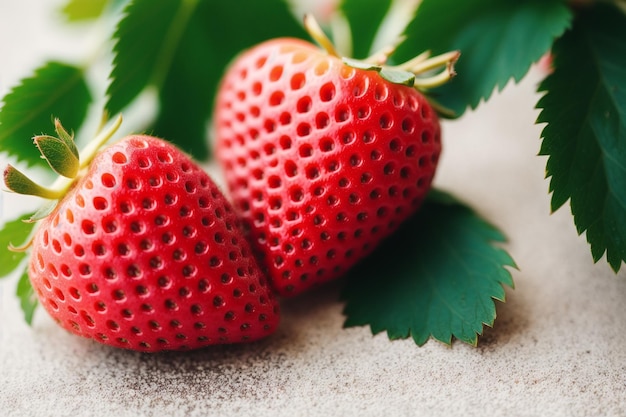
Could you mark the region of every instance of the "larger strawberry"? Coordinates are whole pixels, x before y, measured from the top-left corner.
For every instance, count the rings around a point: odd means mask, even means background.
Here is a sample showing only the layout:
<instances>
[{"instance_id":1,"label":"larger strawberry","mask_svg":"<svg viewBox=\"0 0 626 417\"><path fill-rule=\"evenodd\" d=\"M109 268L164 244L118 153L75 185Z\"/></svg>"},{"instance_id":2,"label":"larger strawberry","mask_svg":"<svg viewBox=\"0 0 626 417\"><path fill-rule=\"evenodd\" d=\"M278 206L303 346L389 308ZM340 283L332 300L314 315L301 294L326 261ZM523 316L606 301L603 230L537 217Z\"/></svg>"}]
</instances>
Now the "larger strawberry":
<instances>
[{"instance_id":1,"label":"larger strawberry","mask_svg":"<svg viewBox=\"0 0 626 417\"><path fill-rule=\"evenodd\" d=\"M218 159L222 164L230 193L249 230L255 250L259 252L274 287L282 295L297 294L313 285L338 277L366 255L416 211L430 188L441 151L441 132L437 114L427 100L415 87L438 81L451 75L451 64L458 56L457 52L429 60L420 57L399 68L384 68L377 62L356 62L339 58L318 30L315 37L326 46L326 52L305 41L294 39L277 39L265 42L245 52L234 61L223 80L218 94L215 117ZM441 65L448 65L441 75L426 80L417 78L414 73Z\"/></svg>"},{"instance_id":2,"label":"larger strawberry","mask_svg":"<svg viewBox=\"0 0 626 417\"><path fill-rule=\"evenodd\" d=\"M239 228L239 221L230 204L207 174L186 155L165 141L150 136L129 136L101 151L77 177L51 213L43 218L32 241L32 251L28 270L31 282L43 306L58 323L71 332L113 346L145 351L191 349L213 344L256 340L273 332L278 324L278 307ZM5 180L10 188L20 188L20 173L10 166L5 173ZM55 138L42 138L37 142L45 153L46 144Z\"/></svg>"}]
</instances>

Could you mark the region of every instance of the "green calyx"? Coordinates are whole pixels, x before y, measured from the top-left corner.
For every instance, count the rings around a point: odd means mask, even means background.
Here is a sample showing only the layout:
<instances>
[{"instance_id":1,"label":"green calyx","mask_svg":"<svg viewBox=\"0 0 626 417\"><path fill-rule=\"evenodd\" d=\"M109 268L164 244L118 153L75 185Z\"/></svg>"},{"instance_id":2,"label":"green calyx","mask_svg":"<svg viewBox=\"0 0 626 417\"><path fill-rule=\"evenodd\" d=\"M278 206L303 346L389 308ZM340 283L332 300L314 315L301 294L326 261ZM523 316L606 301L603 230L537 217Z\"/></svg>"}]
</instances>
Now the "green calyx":
<instances>
[{"instance_id":1,"label":"green calyx","mask_svg":"<svg viewBox=\"0 0 626 417\"><path fill-rule=\"evenodd\" d=\"M453 51L432 57L429 50L406 62L398 65L386 65L388 60L402 40L401 38L394 44L386 47L364 60L358 60L340 56L331 41L326 35L312 15L306 15L304 19L304 26L311 37L330 55L341 59L345 65L361 70L378 72L382 78L392 83L412 87L423 93L431 89L445 84L456 75L454 67L460 56L460 51ZM430 99L431 103L439 113L450 115L451 111L443 107Z\"/></svg>"},{"instance_id":2,"label":"green calyx","mask_svg":"<svg viewBox=\"0 0 626 417\"><path fill-rule=\"evenodd\" d=\"M40 135L33 138L33 142L37 146L42 158L46 160L51 169L60 176L49 188L38 184L9 163L5 169L3 175L4 183L8 190L19 194L35 196L48 200L27 222L35 222L48 216L54 209L60 199L64 196L71 185L89 165L99 149L109 140L121 125L122 117L118 116L111 126L105 130L101 129L100 133L80 152L76 146L73 133L69 133L56 118L54 122L57 136ZM11 248L18 251L20 248Z\"/></svg>"},{"instance_id":3,"label":"green calyx","mask_svg":"<svg viewBox=\"0 0 626 417\"><path fill-rule=\"evenodd\" d=\"M79 152L74 141L74 135L67 132L61 124L58 118L54 120L55 130L58 136L56 137L44 135L40 136L36 136L32 139L38 148L42 156L46 160L54 172L67 178L73 178L77 175L79 168Z\"/></svg>"},{"instance_id":4,"label":"green calyx","mask_svg":"<svg viewBox=\"0 0 626 417\"><path fill-rule=\"evenodd\" d=\"M395 66L387 66L373 63L367 59L362 61L344 57L341 60L347 65L354 68L379 72L381 77L386 80L395 84L401 84L416 88L421 91L424 91L442 85L451 79L455 74L453 65L461 54L457 51L453 51L445 54L430 58L428 52L421 55L403 64ZM426 77L419 77L418 75L438 69L440 66L445 68L437 74Z\"/></svg>"}]
</instances>

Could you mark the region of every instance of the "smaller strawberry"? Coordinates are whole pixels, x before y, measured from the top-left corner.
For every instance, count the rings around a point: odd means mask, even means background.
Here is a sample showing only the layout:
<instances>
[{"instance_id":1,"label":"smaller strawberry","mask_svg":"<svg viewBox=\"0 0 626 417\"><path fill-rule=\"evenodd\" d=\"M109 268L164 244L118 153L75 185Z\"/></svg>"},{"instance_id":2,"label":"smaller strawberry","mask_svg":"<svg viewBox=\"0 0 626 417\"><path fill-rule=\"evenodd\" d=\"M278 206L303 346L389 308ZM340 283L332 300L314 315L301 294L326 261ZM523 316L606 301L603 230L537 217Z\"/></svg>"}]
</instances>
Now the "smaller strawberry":
<instances>
[{"instance_id":1,"label":"smaller strawberry","mask_svg":"<svg viewBox=\"0 0 626 417\"><path fill-rule=\"evenodd\" d=\"M59 138L37 137L35 141L53 169L72 178L60 192L32 186L22 173L9 165L4 174L6 186L15 191L60 199L50 213L44 211L33 238L28 271L33 288L41 303L53 319L70 332L111 346L146 351L193 349L209 345L257 340L272 333L276 329L279 319L278 305L257 265L239 228L239 221L230 204L207 174L186 155L169 143L150 136L128 136L79 165L72 138L57 124ZM65 149L63 159L48 148Z\"/></svg>"}]
</instances>

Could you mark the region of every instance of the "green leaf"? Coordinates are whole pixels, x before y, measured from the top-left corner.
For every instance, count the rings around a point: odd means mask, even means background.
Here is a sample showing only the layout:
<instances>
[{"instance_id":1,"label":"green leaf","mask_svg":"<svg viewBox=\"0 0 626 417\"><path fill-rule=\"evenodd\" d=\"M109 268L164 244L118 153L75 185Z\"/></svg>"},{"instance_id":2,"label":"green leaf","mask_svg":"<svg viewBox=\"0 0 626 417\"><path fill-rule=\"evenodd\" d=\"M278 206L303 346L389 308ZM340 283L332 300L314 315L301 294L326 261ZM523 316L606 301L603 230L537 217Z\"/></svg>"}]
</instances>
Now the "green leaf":
<instances>
[{"instance_id":1,"label":"green leaf","mask_svg":"<svg viewBox=\"0 0 626 417\"><path fill-rule=\"evenodd\" d=\"M69 126L78 129L82 124L85 118L88 106L91 101L91 95L85 80L83 70L70 65L58 62L49 62L36 70L33 76L24 79L5 96L0 111L0 152L5 152L30 165L45 164L37 148L32 142L32 137L36 134L50 134L54 133L52 121L56 116Z\"/></svg>"},{"instance_id":2,"label":"green leaf","mask_svg":"<svg viewBox=\"0 0 626 417\"><path fill-rule=\"evenodd\" d=\"M482 333L484 324L491 326L496 318L495 300L505 301L504 285L513 286L512 276L505 267L515 267L514 261L506 252L495 245L506 240L500 232L450 195L440 192L433 192L418 213L410 219L373 254L349 273L346 287L342 295L346 302L344 313L347 317L345 326L369 325L374 335L385 330L391 340L411 337L420 347L431 337L448 344L455 338L473 345L477 344L477 335Z\"/></svg>"},{"instance_id":3,"label":"green leaf","mask_svg":"<svg viewBox=\"0 0 626 417\"><path fill-rule=\"evenodd\" d=\"M120 23L115 35L116 40L114 66L111 75L112 82L108 89L109 100L106 106L110 114L116 114L129 104L146 87L155 86L159 97L159 113L151 132L175 143L198 159L205 159L208 154L207 128L218 83L226 66L236 53L266 39L282 36L306 37L303 27L296 21L283 0L240 0L235 7L227 2L200 0L161 0L157 2L150 0L136 0L126 10L126 16Z\"/></svg>"},{"instance_id":4,"label":"green leaf","mask_svg":"<svg viewBox=\"0 0 626 417\"><path fill-rule=\"evenodd\" d=\"M16 294L20 302L21 307L24 314L25 321L31 326L32 323L34 312L38 304L38 300L29 278L26 267L24 268L17 285Z\"/></svg>"},{"instance_id":5,"label":"green leaf","mask_svg":"<svg viewBox=\"0 0 626 417\"><path fill-rule=\"evenodd\" d=\"M547 93L539 100L537 107L542 109L537 123L547 123L542 133L543 140L540 154L549 156L547 163L547 176L551 177L550 186L552 211L558 210L569 198L578 233L586 233L594 261L598 261L605 252L610 265L617 273L626 257L626 15L613 6L600 4L580 14L573 28L554 44L554 72L541 83L539 91Z\"/></svg>"},{"instance_id":6,"label":"green leaf","mask_svg":"<svg viewBox=\"0 0 626 417\"><path fill-rule=\"evenodd\" d=\"M455 67L458 75L449 83L430 92L443 106L454 110L458 117L469 107L476 108L481 101L489 98L495 88L502 89L511 78L518 82L526 74L532 64L538 60L548 51L555 38L561 35L570 24L571 12L563 0L423 0L414 18L405 31L407 38L392 57L399 62L405 61L426 50L431 50L435 55L454 50L460 50L462 55Z\"/></svg>"},{"instance_id":7,"label":"green leaf","mask_svg":"<svg viewBox=\"0 0 626 417\"><path fill-rule=\"evenodd\" d=\"M348 21L351 31L352 45L352 56L356 58L366 58L373 52L371 49L378 31L391 6L392 0L342 0L339 7L341 11Z\"/></svg>"},{"instance_id":8,"label":"green leaf","mask_svg":"<svg viewBox=\"0 0 626 417\"><path fill-rule=\"evenodd\" d=\"M7 249L11 246L21 246L29 237L35 224L24 222L31 217L34 213L29 213L6 223L0 232L0 278L5 277L15 270L25 257L27 253L23 251L17 252Z\"/></svg>"},{"instance_id":9,"label":"green leaf","mask_svg":"<svg viewBox=\"0 0 626 417\"><path fill-rule=\"evenodd\" d=\"M156 2L138 0L130 3L125 10L125 16L118 25L114 38L117 42L114 48L115 55L111 75L112 80L107 91L109 97L106 107L110 114L117 114L133 100L147 86L161 81L165 77L159 73L168 71L171 64L173 50L180 39L180 34L184 29L186 23L185 19L193 7L190 3L174 0L167 0Z\"/></svg>"}]
</instances>

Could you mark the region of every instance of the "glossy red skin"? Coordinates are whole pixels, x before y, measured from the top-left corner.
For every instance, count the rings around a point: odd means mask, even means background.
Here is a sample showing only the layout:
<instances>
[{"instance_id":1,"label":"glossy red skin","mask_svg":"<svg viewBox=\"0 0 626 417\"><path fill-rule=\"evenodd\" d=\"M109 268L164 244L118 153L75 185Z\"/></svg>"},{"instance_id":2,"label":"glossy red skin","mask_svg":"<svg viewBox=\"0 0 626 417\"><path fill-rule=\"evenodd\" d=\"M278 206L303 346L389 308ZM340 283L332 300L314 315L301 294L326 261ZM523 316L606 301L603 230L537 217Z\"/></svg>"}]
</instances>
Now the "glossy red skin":
<instances>
[{"instance_id":1,"label":"glossy red skin","mask_svg":"<svg viewBox=\"0 0 626 417\"><path fill-rule=\"evenodd\" d=\"M312 286L342 275L417 210L431 185L441 150L441 131L437 115L422 95L412 88L384 81L377 72L350 68L307 42L291 39L279 39L264 43L246 52L235 61L222 82L216 105L217 156L224 169L226 180L235 205L250 230L252 245L259 253L275 291L284 296L298 294Z\"/></svg>"},{"instance_id":2,"label":"glossy red skin","mask_svg":"<svg viewBox=\"0 0 626 417\"><path fill-rule=\"evenodd\" d=\"M238 226L239 220L230 205L207 174L181 152L164 141L149 136L130 136L111 146L96 156L88 171L73 187L50 216L42 221L34 238L29 273L32 284L43 306L58 323L69 331L105 344L134 350L151 351L193 349L213 344L252 341L271 334L279 323L278 306Z\"/></svg>"}]
</instances>

